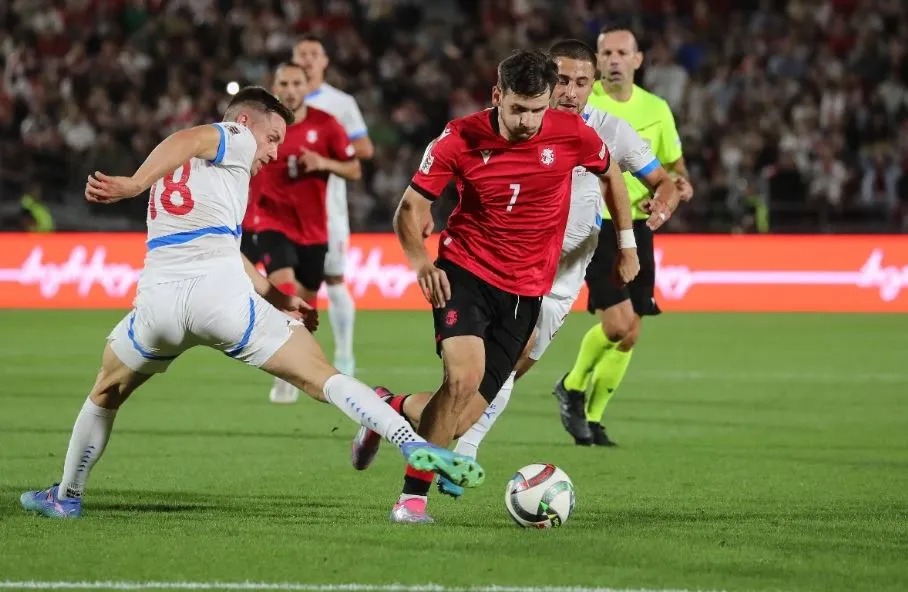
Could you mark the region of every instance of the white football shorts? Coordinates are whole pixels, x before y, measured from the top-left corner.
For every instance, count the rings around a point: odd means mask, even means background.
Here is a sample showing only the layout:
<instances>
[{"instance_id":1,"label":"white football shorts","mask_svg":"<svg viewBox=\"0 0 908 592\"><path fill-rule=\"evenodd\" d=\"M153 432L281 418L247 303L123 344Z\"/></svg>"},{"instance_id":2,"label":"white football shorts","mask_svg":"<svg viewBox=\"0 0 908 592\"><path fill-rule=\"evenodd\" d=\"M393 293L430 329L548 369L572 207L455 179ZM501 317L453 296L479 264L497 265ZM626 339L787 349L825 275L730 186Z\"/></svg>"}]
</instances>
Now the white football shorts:
<instances>
[{"instance_id":1,"label":"white football shorts","mask_svg":"<svg viewBox=\"0 0 908 592\"><path fill-rule=\"evenodd\" d=\"M134 309L119 322L108 337L113 352L127 367L144 374L164 373L172 361L186 350L199 345L208 346L255 367L261 367L290 338L292 326L301 324L272 306L255 292L250 279L230 265L228 273L211 273L205 276L147 286L140 290L134 302Z\"/></svg>"},{"instance_id":2,"label":"white football shorts","mask_svg":"<svg viewBox=\"0 0 908 592\"><path fill-rule=\"evenodd\" d=\"M572 251L562 254L551 292L543 297L541 307L536 326L536 339L528 356L536 362L540 359L564 323L584 284L586 270L594 254L598 240L598 233L594 233Z\"/></svg>"}]
</instances>

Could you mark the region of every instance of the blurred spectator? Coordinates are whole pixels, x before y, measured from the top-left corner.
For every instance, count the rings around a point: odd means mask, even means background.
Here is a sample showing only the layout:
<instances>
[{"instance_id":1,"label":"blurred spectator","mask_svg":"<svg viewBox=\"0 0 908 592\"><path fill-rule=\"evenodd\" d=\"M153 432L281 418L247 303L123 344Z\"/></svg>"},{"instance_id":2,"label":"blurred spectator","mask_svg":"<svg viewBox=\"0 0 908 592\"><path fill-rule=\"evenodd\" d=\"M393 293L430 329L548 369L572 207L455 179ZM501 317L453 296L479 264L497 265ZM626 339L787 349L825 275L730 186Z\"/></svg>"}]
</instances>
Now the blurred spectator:
<instances>
[{"instance_id":1,"label":"blurred spectator","mask_svg":"<svg viewBox=\"0 0 908 592\"><path fill-rule=\"evenodd\" d=\"M679 211L670 230L755 232L776 231L887 231L908 225L908 3L898 0L787 0L431 0L119 0L101 3L94 0L0 1L0 198L14 207L29 179L39 183L51 208L80 203L83 176L94 169L128 173L163 136L178 128L220 118L228 82L269 85L272 67L287 57L294 37L307 31L324 35L330 59L328 81L357 96L379 155L350 193L351 222L355 230L389 230L393 210L426 145L450 119L487 107L497 62L518 46L544 47L557 37L578 36L593 43L600 27L618 16L632 23L645 55L640 83L665 98L675 112L699 198ZM146 209L139 204L107 209L81 208L93 215L125 217L141 229ZM452 206L449 196L433 208L441 220ZM95 218L83 217L80 227L91 228Z\"/></svg>"},{"instance_id":2,"label":"blurred spectator","mask_svg":"<svg viewBox=\"0 0 908 592\"><path fill-rule=\"evenodd\" d=\"M55 228L53 217L47 205L43 203L40 197L40 186L33 184L20 201L21 208L20 213L20 229L29 232L38 232L42 233L53 232Z\"/></svg>"}]
</instances>

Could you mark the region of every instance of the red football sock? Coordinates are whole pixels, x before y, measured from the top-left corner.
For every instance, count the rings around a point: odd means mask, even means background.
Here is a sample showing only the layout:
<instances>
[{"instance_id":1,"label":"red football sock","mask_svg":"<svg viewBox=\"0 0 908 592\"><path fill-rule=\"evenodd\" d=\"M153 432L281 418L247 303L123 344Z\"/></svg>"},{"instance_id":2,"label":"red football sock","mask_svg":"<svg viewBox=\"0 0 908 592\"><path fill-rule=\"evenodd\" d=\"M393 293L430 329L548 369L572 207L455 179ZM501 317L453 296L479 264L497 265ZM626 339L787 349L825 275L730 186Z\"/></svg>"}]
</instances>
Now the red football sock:
<instances>
[{"instance_id":1,"label":"red football sock","mask_svg":"<svg viewBox=\"0 0 908 592\"><path fill-rule=\"evenodd\" d=\"M435 476L433 472L425 471L420 471L407 464L402 494L409 495L427 496L430 488Z\"/></svg>"},{"instance_id":2,"label":"red football sock","mask_svg":"<svg viewBox=\"0 0 908 592\"><path fill-rule=\"evenodd\" d=\"M403 406L406 399L409 395L394 395L388 402L394 411L401 415L404 415L403 410Z\"/></svg>"}]
</instances>

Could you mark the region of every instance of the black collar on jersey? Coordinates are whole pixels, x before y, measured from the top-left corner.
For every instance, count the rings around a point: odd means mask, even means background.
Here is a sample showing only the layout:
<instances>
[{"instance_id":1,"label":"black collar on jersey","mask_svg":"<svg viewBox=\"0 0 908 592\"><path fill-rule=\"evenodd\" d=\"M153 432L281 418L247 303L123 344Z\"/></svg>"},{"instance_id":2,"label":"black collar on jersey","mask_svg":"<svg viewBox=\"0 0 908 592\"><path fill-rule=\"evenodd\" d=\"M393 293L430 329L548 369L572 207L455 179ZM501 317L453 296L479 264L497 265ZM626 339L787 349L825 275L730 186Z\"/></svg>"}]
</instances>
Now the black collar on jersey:
<instances>
[{"instance_id":1,"label":"black collar on jersey","mask_svg":"<svg viewBox=\"0 0 908 592\"><path fill-rule=\"evenodd\" d=\"M498 114L498 107L494 107L489 110L490 124L495 136L501 136L500 132Z\"/></svg>"}]
</instances>

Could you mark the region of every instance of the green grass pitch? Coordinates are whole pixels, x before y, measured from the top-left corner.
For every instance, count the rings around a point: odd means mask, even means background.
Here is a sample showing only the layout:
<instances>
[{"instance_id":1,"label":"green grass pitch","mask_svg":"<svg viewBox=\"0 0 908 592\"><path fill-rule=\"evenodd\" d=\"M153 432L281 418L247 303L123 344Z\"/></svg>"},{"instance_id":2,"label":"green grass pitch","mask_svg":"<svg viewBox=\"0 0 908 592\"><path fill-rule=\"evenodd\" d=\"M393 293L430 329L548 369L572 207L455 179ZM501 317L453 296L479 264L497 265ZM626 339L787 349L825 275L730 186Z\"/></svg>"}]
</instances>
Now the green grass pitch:
<instances>
[{"instance_id":1,"label":"green grass pitch","mask_svg":"<svg viewBox=\"0 0 908 592\"><path fill-rule=\"evenodd\" d=\"M349 444L356 427L334 408L304 399L294 406L273 406L266 400L270 378L212 351L194 350L137 393L120 413L107 452L90 479L83 520L60 522L25 514L17 504L20 492L58 480L72 422L93 379L104 338L122 312L6 312L0 321L0 588L88 580L146 582L286 582L298 584L436 584L447 587L504 586L574 586L640 589L807 590L908 590L908 319L904 316L758 315L665 315L647 322L628 376L606 413L609 432L622 446L613 450L575 448L561 428L550 387L569 366L590 316L573 315L540 365L517 386L510 407L480 450L487 482L458 501L434 495L429 507L438 523L428 527L391 525L387 515L402 482L402 458L387 445L371 470L360 474L349 466ZM356 350L363 380L401 391L434 389L440 376L428 313L362 313L358 316ZM504 486L515 469L533 462L553 462L567 471L577 486L577 508L565 527L547 532L514 527L504 510ZM319 337L331 352L327 323Z\"/></svg>"}]
</instances>

